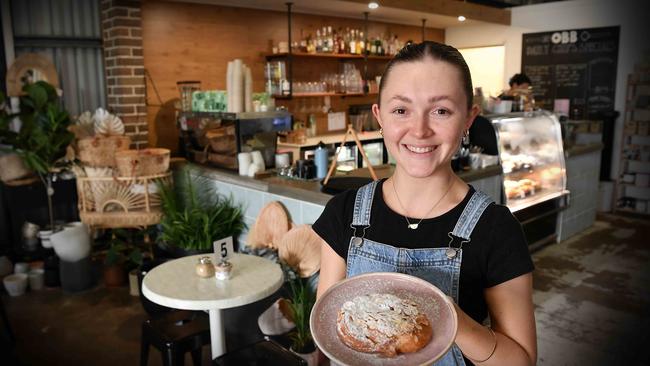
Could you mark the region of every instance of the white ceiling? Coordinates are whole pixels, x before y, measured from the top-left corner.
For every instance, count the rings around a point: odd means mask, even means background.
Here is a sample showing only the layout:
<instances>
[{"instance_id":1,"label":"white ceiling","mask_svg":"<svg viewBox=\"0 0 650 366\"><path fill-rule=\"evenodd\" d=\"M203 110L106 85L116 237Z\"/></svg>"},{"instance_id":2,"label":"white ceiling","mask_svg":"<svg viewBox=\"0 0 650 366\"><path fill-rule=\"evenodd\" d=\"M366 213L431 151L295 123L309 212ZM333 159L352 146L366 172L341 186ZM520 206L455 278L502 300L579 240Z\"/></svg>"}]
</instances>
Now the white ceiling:
<instances>
[{"instance_id":1,"label":"white ceiling","mask_svg":"<svg viewBox=\"0 0 650 366\"><path fill-rule=\"evenodd\" d=\"M370 21L379 21L391 23L422 26L422 19L426 19L426 27L437 28L446 28L452 26L481 24L484 22L468 19L461 23L454 17L430 13L425 13L381 6L377 9L369 9L367 5L345 1L335 0L290 0L293 4L291 12L333 16L357 19L363 19L363 13L368 11ZM282 11L287 11L286 0L175 0L177 1L247 8ZM381 4L380 0L376 1Z\"/></svg>"}]
</instances>

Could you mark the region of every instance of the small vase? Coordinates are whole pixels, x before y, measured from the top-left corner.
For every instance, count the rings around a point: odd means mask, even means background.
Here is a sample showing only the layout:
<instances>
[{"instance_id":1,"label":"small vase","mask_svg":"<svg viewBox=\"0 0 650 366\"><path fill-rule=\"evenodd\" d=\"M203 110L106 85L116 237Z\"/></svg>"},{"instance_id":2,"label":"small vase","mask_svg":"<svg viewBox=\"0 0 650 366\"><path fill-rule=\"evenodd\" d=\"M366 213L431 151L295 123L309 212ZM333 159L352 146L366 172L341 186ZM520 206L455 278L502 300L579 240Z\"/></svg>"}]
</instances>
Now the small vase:
<instances>
[{"instance_id":1,"label":"small vase","mask_svg":"<svg viewBox=\"0 0 650 366\"><path fill-rule=\"evenodd\" d=\"M314 347L313 351L309 353L301 353L294 350L293 347L290 347L291 352L292 352L300 357L306 361L308 366L317 366L318 364L318 352L317 348Z\"/></svg>"},{"instance_id":2,"label":"small vase","mask_svg":"<svg viewBox=\"0 0 650 366\"><path fill-rule=\"evenodd\" d=\"M87 226L80 222L78 223L70 223L66 225L64 229L52 234L49 238L56 254L62 260L70 262L75 262L87 257L90 253L91 249L89 231Z\"/></svg>"}]
</instances>

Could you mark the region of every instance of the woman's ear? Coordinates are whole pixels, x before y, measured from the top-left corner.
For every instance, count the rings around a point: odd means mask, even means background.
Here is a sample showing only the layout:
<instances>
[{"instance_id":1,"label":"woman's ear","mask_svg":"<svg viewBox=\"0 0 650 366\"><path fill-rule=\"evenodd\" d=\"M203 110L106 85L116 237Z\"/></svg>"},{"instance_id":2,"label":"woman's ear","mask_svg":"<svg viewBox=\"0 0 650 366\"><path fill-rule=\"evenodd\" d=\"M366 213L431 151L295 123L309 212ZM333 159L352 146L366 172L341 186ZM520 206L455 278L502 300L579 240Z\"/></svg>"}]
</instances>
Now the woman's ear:
<instances>
[{"instance_id":1,"label":"woman's ear","mask_svg":"<svg viewBox=\"0 0 650 366\"><path fill-rule=\"evenodd\" d=\"M375 103L375 104L372 105L372 111L373 115L378 122L381 128L383 128L383 123L380 116L380 109L379 105Z\"/></svg>"},{"instance_id":2,"label":"woman's ear","mask_svg":"<svg viewBox=\"0 0 650 366\"><path fill-rule=\"evenodd\" d=\"M465 130L469 130L474 121L476 117L480 112L480 107L476 104L475 103L469 111L466 124L465 125Z\"/></svg>"}]
</instances>

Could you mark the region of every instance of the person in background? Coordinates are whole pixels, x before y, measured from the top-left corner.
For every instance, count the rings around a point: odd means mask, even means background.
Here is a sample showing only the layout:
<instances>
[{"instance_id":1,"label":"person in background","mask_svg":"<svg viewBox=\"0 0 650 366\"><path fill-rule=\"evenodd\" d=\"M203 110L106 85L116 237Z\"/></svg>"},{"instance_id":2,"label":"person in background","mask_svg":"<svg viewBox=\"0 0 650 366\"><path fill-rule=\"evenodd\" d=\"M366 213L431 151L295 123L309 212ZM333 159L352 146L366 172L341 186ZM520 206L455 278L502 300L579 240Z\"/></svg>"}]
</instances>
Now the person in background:
<instances>
[{"instance_id":1,"label":"person in background","mask_svg":"<svg viewBox=\"0 0 650 366\"><path fill-rule=\"evenodd\" d=\"M510 88L507 92L506 90L503 95L513 96L519 92L524 91L528 91L531 86L532 82L528 76L522 73L517 73L510 78L509 83Z\"/></svg>"},{"instance_id":2,"label":"person in background","mask_svg":"<svg viewBox=\"0 0 650 366\"><path fill-rule=\"evenodd\" d=\"M532 272L534 268L521 226L507 207L494 203L490 197L467 184L452 171L451 160L480 110L473 102L472 83L469 69L458 49L439 43L427 41L406 46L388 63L379 87L379 100L372 108L387 148L396 161L395 171L390 178L376 181L358 189L346 191L332 198L312 228L321 238L321 265L317 294L319 298L332 286L343 279L364 273L389 271L407 273L430 282L454 300L458 318L458 332L453 346L434 366L495 365L535 366L537 356L534 311L532 299ZM489 314L490 327L483 325Z\"/></svg>"}]
</instances>

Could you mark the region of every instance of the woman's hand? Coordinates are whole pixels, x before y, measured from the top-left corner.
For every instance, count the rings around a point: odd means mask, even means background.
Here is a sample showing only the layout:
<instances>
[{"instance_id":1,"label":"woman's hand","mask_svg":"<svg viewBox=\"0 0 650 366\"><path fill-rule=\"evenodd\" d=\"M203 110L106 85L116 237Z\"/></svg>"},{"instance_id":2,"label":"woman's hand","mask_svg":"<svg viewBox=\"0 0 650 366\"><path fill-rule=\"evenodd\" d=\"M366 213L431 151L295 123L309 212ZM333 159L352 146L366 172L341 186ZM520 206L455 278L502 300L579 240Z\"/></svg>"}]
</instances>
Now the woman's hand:
<instances>
[{"instance_id":1,"label":"woman's hand","mask_svg":"<svg viewBox=\"0 0 650 366\"><path fill-rule=\"evenodd\" d=\"M494 334L488 329L471 318L454 303L458 317L458 331L456 339L456 343L466 357L480 365L535 365L537 357L536 331L532 298L532 274L528 273L485 290L485 296L490 315L491 325Z\"/></svg>"}]
</instances>

